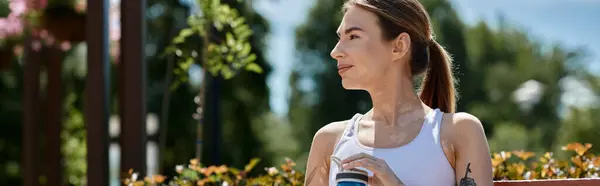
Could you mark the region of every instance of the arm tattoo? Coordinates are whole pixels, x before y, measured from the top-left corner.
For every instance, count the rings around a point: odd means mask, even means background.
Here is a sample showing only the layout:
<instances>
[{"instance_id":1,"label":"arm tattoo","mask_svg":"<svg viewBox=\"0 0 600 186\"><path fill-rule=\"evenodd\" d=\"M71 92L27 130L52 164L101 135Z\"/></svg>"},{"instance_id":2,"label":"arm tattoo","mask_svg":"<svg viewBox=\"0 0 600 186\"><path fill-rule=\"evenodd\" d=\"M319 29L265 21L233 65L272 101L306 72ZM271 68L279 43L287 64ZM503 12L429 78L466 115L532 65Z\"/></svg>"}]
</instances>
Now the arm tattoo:
<instances>
[{"instance_id":1,"label":"arm tattoo","mask_svg":"<svg viewBox=\"0 0 600 186\"><path fill-rule=\"evenodd\" d=\"M468 163L465 174L465 178L464 176L460 181L460 182L459 186L476 186L475 180L472 178L468 177L468 174L471 173L470 164L471 163Z\"/></svg>"}]
</instances>

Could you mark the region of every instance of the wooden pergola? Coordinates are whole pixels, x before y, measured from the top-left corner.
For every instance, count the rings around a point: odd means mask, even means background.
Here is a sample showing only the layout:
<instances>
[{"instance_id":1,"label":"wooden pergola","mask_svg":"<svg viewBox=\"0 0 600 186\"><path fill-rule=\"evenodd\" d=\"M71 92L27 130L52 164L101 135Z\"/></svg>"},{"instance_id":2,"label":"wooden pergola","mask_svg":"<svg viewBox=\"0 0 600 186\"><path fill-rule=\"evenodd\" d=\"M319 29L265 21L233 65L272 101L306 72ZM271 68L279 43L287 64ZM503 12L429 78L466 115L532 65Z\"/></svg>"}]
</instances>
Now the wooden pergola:
<instances>
[{"instance_id":1,"label":"wooden pergola","mask_svg":"<svg viewBox=\"0 0 600 186\"><path fill-rule=\"evenodd\" d=\"M23 152L22 167L24 186L30 186L39 185L39 178L43 173L47 178L46 185L57 186L64 184L62 173L60 135L62 128L62 111L63 106L61 72L64 53L54 48L44 48L38 51L32 50L34 37L30 36L25 43L24 68L23 113ZM146 169L146 144L145 121L146 116L145 103L146 65L143 50L145 39L145 0L121 0L121 34L120 47L121 51L117 73L118 77L118 95L121 124L120 144L121 150L121 173L133 169L144 177ZM87 133L87 186L109 186L108 125L110 110L110 77L111 73L109 59L108 16L109 0L88 0L85 24L85 30L87 46L87 72L85 91L84 115ZM40 72L42 65L46 66L48 78L46 96L39 96ZM45 137L45 150L42 155L40 148L40 127ZM39 168L41 158L44 160L43 169ZM38 103L42 103L43 107L39 107ZM43 110L44 115L38 114ZM43 59L47 63L40 63Z\"/></svg>"}]
</instances>

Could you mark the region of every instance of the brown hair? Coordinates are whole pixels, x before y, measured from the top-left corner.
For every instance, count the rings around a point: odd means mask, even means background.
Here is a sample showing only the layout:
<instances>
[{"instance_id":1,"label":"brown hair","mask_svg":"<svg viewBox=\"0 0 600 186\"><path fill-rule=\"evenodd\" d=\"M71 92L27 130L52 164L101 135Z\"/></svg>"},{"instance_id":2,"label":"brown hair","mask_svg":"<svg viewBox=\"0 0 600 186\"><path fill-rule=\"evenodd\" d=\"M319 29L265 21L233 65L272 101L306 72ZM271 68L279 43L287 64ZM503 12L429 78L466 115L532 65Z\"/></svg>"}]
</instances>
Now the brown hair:
<instances>
[{"instance_id":1,"label":"brown hair","mask_svg":"<svg viewBox=\"0 0 600 186\"><path fill-rule=\"evenodd\" d=\"M361 7L374 13L378 16L384 39L389 40L393 40L400 34L404 32L410 36L411 40L411 53L412 59L410 63L411 72L413 77L426 73L423 77L420 88L420 99L428 106L434 108L438 108L444 112L449 113L455 112L456 92L454 85L454 78L452 72L452 59L445 49L433 39L433 33L428 14L423 6L416 0L348 0L343 7L343 12L353 6Z\"/></svg>"}]
</instances>

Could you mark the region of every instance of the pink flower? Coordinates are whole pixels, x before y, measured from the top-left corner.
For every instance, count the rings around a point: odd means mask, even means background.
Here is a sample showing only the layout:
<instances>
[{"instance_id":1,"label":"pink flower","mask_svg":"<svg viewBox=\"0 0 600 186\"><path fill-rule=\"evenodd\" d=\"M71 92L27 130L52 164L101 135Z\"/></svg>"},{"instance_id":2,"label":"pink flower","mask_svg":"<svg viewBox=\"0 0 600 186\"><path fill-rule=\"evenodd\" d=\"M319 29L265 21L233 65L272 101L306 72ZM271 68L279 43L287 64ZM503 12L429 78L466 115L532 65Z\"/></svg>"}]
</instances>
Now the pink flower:
<instances>
[{"instance_id":1,"label":"pink flower","mask_svg":"<svg viewBox=\"0 0 600 186\"><path fill-rule=\"evenodd\" d=\"M9 3L9 7L11 11L7 17L5 18L0 18L0 39L3 39L9 37L18 35L22 33L23 31L23 24L21 19L21 15L23 15L27 10L27 4L26 0L10 0Z\"/></svg>"},{"instance_id":2,"label":"pink flower","mask_svg":"<svg viewBox=\"0 0 600 186\"><path fill-rule=\"evenodd\" d=\"M32 40L31 47L32 50L37 52L38 50L39 52L42 47L42 43L40 41L36 40L34 40L33 42Z\"/></svg>"},{"instance_id":3,"label":"pink flower","mask_svg":"<svg viewBox=\"0 0 600 186\"><path fill-rule=\"evenodd\" d=\"M9 5L10 10L12 11L11 14L18 16L22 15L26 10L27 8L25 0L10 0Z\"/></svg>"},{"instance_id":4,"label":"pink flower","mask_svg":"<svg viewBox=\"0 0 600 186\"><path fill-rule=\"evenodd\" d=\"M69 42L63 41L65 42L61 42L60 47L62 51L66 51L70 49L71 49L72 46L71 45Z\"/></svg>"},{"instance_id":5,"label":"pink flower","mask_svg":"<svg viewBox=\"0 0 600 186\"><path fill-rule=\"evenodd\" d=\"M14 36L19 34L22 33L23 29L23 25L20 18L13 15L9 15L9 17L5 18L0 18L0 39L5 39L3 38Z\"/></svg>"}]
</instances>

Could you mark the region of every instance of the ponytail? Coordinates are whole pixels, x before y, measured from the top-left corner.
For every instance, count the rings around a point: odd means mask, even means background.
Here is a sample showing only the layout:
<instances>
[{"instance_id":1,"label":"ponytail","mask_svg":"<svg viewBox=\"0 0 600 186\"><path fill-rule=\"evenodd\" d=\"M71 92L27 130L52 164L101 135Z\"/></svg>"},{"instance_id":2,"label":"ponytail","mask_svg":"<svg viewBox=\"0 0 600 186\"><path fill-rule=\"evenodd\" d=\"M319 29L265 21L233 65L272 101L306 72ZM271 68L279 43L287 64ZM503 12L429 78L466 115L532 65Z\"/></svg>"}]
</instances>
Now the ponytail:
<instances>
[{"instance_id":1,"label":"ponytail","mask_svg":"<svg viewBox=\"0 0 600 186\"><path fill-rule=\"evenodd\" d=\"M430 44L428 44L429 62L428 69L423 77L421 84L420 98L425 104L432 108L438 108L442 111L448 113L454 113L455 111L456 93L454 85L454 79L452 73L451 66L452 60L450 56L443 47L436 42L432 40Z\"/></svg>"}]
</instances>

